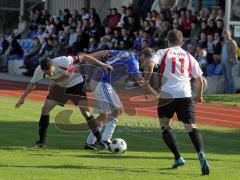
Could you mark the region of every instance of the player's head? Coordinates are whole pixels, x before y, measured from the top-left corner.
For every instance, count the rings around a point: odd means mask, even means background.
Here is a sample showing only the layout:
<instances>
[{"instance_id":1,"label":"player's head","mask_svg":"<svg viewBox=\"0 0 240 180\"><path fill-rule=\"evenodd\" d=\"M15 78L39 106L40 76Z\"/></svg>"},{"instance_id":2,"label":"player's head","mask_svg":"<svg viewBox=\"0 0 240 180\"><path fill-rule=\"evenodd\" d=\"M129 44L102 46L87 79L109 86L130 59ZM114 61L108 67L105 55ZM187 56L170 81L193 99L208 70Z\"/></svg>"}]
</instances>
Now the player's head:
<instances>
[{"instance_id":1,"label":"player's head","mask_svg":"<svg viewBox=\"0 0 240 180\"><path fill-rule=\"evenodd\" d=\"M182 32L176 29L172 29L174 30L169 31L167 35L168 45L169 47L178 46L182 46L184 43L183 35Z\"/></svg>"},{"instance_id":2,"label":"player's head","mask_svg":"<svg viewBox=\"0 0 240 180\"><path fill-rule=\"evenodd\" d=\"M139 61L142 62L146 60L151 58L153 54L154 52L155 54L155 50L151 48L148 47L144 49L140 52L139 57Z\"/></svg>"},{"instance_id":3,"label":"player's head","mask_svg":"<svg viewBox=\"0 0 240 180\"><path fill-rule=\"evenodd\" d=\"M53 75L54 71L55 73L55 68L54 68L52 59L48 58L43 59L40 63L40 66L43 72L48 75L50 76Z\"/></svg>"}]
</instances>

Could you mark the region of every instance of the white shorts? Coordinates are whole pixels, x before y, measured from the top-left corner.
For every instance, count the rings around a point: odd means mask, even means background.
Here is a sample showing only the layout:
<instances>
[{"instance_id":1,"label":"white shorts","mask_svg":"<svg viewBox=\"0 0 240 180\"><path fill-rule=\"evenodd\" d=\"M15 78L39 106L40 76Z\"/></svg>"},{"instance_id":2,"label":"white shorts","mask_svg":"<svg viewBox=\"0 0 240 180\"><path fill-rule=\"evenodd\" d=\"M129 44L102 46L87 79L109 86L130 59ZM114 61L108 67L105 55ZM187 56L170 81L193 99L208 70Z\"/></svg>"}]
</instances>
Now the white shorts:
<instances>
[{"instance_id":1,"label":"white shorts","mask_svg":"<svg viewBox=\"0 0 240 180\"><path fill-rule=\"evenodd\" d=\"M98 83L94 92L93 91L93 95L95 103L95 111L99 112L100 113L108 113L108 114L112 112L117 109L122 108L123 106L118 96L112 87L111 84L107 83L99 82Z\"/></svg>"}]
</instances>

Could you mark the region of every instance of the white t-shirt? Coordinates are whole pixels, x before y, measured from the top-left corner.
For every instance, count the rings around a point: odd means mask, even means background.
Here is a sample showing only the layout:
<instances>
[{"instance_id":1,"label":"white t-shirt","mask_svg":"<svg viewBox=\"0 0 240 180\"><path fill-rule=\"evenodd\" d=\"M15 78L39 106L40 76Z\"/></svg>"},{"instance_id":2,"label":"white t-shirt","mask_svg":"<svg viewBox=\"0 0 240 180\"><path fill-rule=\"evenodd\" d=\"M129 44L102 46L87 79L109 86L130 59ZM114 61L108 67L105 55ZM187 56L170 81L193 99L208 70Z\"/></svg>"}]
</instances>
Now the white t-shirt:
<instances>
[{"instance_id":1,"label":"white t-shirt","mask_svg":"<svg viewBox=\"0 0 240 180\"><path fill-rule=\"evenodd\" d=\"M62 57L54 58L53 61L53 66L54 66L56 70L52 76L49 76L45 74L44 73L41 69L40 65L37 67L32 78L30 82L33 83L37 83L41 80L45 78L45 77L50 79L54 81L55 83L56 84L62 87L71 87L79 83L83 82L83 78L81 74L79 73L75 73L74 62L74 58L76 58L71 56L65 57L67 56L60 56Z\"/></svg>"},{"instance_id":2,"label":"white t-shirt","mask_svg":"<svg viewBox=\"0 0 240 180\"><path fill-rule=\"evenodd\" d=\"M165 82L162 82L162 86L161 90L164 92L168 93L173 98L181 98L190 97L192 96L191 91L191 86L190 81L191 77L196 78L197 78L203 74L201 69L198 63L194 57L181 48L179 47L172 47L165 49L159 50L154 54L150 60L151 61L152 61L157 65L159 65L162 73L163 78L161 79Z\"/></svg>"}]
</instances>

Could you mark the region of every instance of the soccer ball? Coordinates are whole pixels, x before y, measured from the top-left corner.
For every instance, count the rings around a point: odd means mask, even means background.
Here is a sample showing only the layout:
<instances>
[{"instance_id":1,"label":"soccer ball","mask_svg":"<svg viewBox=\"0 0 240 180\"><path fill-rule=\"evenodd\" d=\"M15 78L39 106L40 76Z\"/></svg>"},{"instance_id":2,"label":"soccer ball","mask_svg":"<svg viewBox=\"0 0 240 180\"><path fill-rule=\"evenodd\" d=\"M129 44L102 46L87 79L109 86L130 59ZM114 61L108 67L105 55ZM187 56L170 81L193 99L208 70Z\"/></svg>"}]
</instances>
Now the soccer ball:
<instances>
[{"instance_id":1,"label":"soccer ball","mask_svg":"<svg viewBox=\"0 0 240 180\"><path fill-rule=\"evenodd\" d=\"M115 139L111 142L109 146L110 146L110 151L114 153L123 153L127 150L127 146L126 142L122 139L120 138L116 138L118 139Z\"/></svg>"}]
</instances>

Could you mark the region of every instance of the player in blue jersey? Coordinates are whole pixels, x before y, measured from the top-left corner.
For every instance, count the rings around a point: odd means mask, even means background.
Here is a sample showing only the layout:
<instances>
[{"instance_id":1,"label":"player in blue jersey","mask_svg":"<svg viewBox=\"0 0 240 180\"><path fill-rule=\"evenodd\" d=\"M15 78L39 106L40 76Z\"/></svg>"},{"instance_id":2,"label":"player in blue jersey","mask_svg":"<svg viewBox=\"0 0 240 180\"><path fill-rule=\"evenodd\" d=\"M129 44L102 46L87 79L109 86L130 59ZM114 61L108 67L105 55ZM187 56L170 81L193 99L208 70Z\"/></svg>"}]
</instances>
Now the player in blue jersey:
<instances>
[{"instance_id":1,"label":"player in blue jersey","mask_svg":"<svg viewBox=\"0 0 240 180\"><path fill-rule=\"evenodd\" d=\"M102 70L103 69L98 69L91 78L90 84L90 88L93 94L95 101L95 105L100 114L98 118L101 122L105 122L105 126L104 130L102 134L102 141L105 142L106 146L109 144L117 124L119 116L123 113L123 107L120 100L118 96L112 87L112 85L122 77L130 75L135 78L139 85L144 89L145 93L149 95L156 94L149 84L145 81L141 74L139 70L139 65L138 58L139 60L139 55L133 52L113 50L108 50L104 51L99 51L90 55L98 59L104 59L105 63L111 65L115 71L111 72L107 72ZM96 140L95 136L91 133L90 133L85 144L84 149L95 150L101 149L95 144Z\"/></svg>"}]
</instances>

